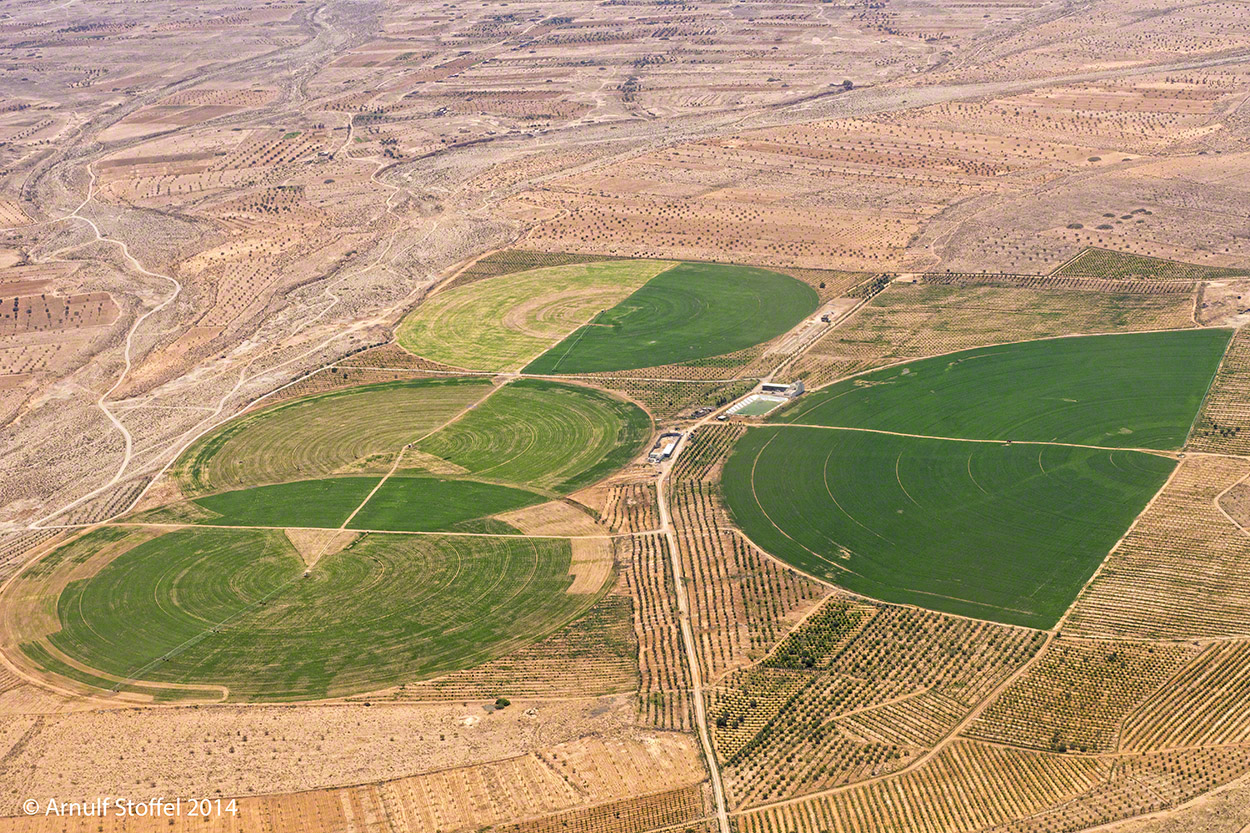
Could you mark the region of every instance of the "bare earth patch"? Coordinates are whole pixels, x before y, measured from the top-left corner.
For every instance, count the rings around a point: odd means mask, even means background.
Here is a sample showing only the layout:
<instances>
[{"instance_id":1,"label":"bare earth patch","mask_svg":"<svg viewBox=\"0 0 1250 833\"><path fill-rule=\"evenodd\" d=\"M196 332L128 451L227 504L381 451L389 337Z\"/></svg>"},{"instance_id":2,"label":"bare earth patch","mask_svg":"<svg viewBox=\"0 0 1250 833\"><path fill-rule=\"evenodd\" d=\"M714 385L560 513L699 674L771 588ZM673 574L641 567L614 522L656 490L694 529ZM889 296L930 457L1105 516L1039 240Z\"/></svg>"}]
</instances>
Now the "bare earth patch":
<instances>
[{"instance_id":1,"label":"bare earth patch","mask_svg":"<svg viewBox=\"0 0 1250 833\"><path fill-rule=\"evenodd\" d=\"M572 557L569 571L574 577L574 581L566 591L571 594L586 594L598 592L611 573L614 562L612 540L608 538L572 539Z\"/></svg>"},{"instance_id":2,"label":"bare earth patch","mask_svg":"<svg viewBox=\"0 0 1250 833\"><path fill-rule=\"evenodd\" d=\"M591 516L564 501L557 500L512 511L495 516L499 520L517 528L526 535L541 536L582 536L602 534L603 530L596 524Z\"/></svg>"},{"instance_id":3,"label":"bare earth patch","mask_svg":"<svg viewBox=\"0 0 1250 833\"><path fill-rule=\"evenodd\" d=\"M285 535L296 549L308 567L312 567L320 558L334 554L343 550L359 537L359 533L347 531L312 529L285 529Z\"/></svg>"}]
</instances>

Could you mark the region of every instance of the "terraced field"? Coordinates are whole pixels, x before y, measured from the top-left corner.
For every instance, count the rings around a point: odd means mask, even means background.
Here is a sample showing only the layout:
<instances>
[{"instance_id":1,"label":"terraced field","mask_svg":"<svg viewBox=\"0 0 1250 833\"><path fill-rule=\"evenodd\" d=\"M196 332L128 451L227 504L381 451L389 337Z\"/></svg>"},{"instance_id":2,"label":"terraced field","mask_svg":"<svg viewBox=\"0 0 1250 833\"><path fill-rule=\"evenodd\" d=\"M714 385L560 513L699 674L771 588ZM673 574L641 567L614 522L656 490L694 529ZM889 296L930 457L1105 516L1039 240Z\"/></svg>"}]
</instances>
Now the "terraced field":
<instances>
[{"instance_id":1,"label":"terraced field","mask_svg":"<svg viewBox=\"0 0 1250 833\"><path fill-rule=\"evenodd\" d=\"M550 267L479 280L437 294L421 304L399 327L396 338L403 347L423 357L464 369L491 371L517 369L605 309L610 308L672 264L667 261L621 260Z\"/></svg>"},{"instance_id":2,"label":"terraced field","mask_svg":"<svg viewBox=\"0 0 1250 833\"><path fill-rule=\"evenodd\" d=\"M617 371L688 362L731 353L760 344L790 330L819 306L816 290L798 280L766 270L744 266L702 263L682 263L659 274L636 292L576 331L525 367L526 372L537 374L572 374Z\"/></svg>"},{"instance_id":3,"label":"terraced field","mask_svg":"<svg viewBox=\"0 0 1250 833\"><path fill-rule=\"evenodd\" d=\"M114 681L134 678L161 683L197 683L228 687L230 699L308 699L368 690L478 664L547 634L581 614L598 596L569 593L571 549L564 540L367 534L305 573L306 565L281 532L251 529L176 530L133 547L91 575L70 580L57 600L55 620L17 634L24 653L37 661L49 649ZM20 581L19 597L38 598L42 589L59 584L75 566L71 560L56 569Z\"/></svg>"},{"instance_id":4,"label":"terraced field","mask_svg":"<svg viewBox=\"0 0 1250 833\"><path fill-rule=\"evenodd\" d=\"M829 386L771 417L772 422L865 428L929 436L1007 440L1053 441L1123 448L1177 449L1183 444L1232 334L1228 329L1208 329L1042 340L964 351L876 371Z\"/></svg>"},{"instance_id":5,"label":"terraced field","mask_svg":"<svg viewBox=\"0 0 1250 833\"><path fill-rule=\"evenodd\" d=\"M1151 496L1160 488L1175 464L1170 458L1140 452L1037 445L959 442L820 428L768 427L750 430L727 461L723 479L724 495L735 521L757 545L808 572L874 598L1014 624L1050 627Z\"/></svg>"}]
</instances>

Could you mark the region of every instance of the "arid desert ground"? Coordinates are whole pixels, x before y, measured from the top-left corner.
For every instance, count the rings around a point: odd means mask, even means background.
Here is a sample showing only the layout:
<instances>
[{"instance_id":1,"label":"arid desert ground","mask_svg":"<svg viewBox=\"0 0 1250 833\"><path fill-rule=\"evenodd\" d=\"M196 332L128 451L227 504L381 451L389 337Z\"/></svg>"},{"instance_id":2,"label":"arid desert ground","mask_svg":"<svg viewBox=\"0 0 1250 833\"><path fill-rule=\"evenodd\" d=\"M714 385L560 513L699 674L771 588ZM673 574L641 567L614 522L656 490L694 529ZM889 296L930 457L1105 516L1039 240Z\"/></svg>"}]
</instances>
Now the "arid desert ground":
<instances>
[{"instance_id":1,"label":"arid desert ground","mask_svg":"<svg viewBox=\"0 0 1250 833\"><path fill-rule=\"evenodd\" d=\"M1250 309L1250 0L615 0L530 2L10 0L0 6L0 831L300 831L576 833L1181 833L1250 831ZM64 815L48 808L100 799L185 801L175 813Z\"/></svg>"}]
</instances>

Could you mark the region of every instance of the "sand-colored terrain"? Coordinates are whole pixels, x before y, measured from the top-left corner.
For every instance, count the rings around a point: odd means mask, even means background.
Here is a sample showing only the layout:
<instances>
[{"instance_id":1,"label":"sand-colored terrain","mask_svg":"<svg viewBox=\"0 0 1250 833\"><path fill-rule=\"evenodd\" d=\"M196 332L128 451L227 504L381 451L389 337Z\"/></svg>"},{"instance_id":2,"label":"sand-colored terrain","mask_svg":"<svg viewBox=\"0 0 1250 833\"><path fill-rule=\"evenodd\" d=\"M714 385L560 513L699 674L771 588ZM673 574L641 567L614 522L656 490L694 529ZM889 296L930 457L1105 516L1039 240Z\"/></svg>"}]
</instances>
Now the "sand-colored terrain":
<instances>
[{"instance_id":1,"label":"sand-colored terrain","mask_svg":"<svg viewBox=\"0 0 1250 833\"><path fill-rule=\"evenodd\" d=\"M769 375L821 385L871 367L977 346L1048 336L1245 324L1250 318L1250 7L1242 0L1148 0L795 3L645 2L486 4L336 0L198 4L15 0L0 10L0 583L84 528L184 498L171 464L231 417L303 395L466 370L510 374L677 259L732 262L789 272L819 293L820 310L769 344L702 363L577 378L643 404L662 429L699 427L669 472L639 461L573 495L492 518L523 535L573 538L568 592L586 596L588 614L480 667L339 702L274 706L128 705L61 691L0 659L0 815L17 815L24 798L177 795L240 797L245 815L219 829L330 830L711 831L787 831L1074 831L1125 820L1133 832L1239 828L1244 796L1250 744L1242 687L1250 632L1250 583L1233 555L1248 549L1246 339L1239 334L1209 393L1179 469L1053 632L1031 632L858 599L876 613L842 663L805 694L761 662L839 593L777 561L737 532L719 499L720 468L741 427L701 421ZM244 459L248 472L298 470L311 440L271 435ZM284 534L309 565L350 545L356 534L293 528ZM397 324L425 307L432 355L395 343ZM385 473L392 463L366 449L334 459L329 474ZM407 448L404 464L436 476L465 474L443 458ZM710 703L755 709L749 726L719 726ZM60 823L0 818L0 830L61 830ZM1053 700L1076 685L1106 685L1107 697ZM486 294L504 300L489 315L457 301ZM55 621L51 603L37 599L22 613ZM503 334L490 355L480 350L497 319ZM1103 640L1124 646L1114 661L1098 650Z\"/></svg>"}]
</instances>

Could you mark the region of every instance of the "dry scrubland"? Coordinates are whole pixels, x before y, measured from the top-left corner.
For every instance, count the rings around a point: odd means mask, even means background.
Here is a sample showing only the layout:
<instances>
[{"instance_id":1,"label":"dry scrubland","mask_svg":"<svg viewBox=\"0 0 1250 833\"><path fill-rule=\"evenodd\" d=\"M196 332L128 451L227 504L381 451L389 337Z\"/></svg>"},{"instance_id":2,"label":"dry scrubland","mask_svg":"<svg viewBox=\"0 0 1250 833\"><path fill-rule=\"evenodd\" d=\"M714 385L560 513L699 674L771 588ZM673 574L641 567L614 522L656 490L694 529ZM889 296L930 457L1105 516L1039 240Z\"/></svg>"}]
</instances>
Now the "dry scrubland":
<instances>
[{"instance_id":1,"label":"dry scrubland","mask_svg":"<svg viewBox=\"0 0 1250 833\"><path fill-rule=\"evenodd\" d=\"M249 409L358 386L446 376L458 366L484 371L460 392L486 391L495 370L517 370L622 293L591 278L623 269L641 282L657 264L602 264L618 257L727 262L782 271L816 292L819 311L771 341L697 361L573 377L641 404L667 428L738 397L771 373L820 385L869 368L980 346L1049 336L1245 324L1250 121L1247 5L1242 1L1099 0L1078 9L1053 0L821 4L665 2L454 4L351 0L196 5L15 0L0 13L0 552L3 581L84 525L185 499L197 484L157 474L207 431ZM641 464L490 519L529 535L586 536L569 557L605 589L577 620L477 667L314 706L125 707L51 690L0 662L0 813L17 814L22 796L221 794L241 797L241 816L218 824L105 822L103 830L499 830L517 833L721 831L695 717L701 705L733 825L743 833L1055 833L1155 813L1127 830L1233 829L1244 824L1245 787L1202 797L1250 771L1247 532L1250 527L1246 337L1239 333L1215 379L1176 472L1051 634L855 598L783 566L731 527L718 482L742 423L701 425L662 484ZM256 434L241 465L204 471L217 489L315 475L382 476L400 447L475 399L453 398L431 412L385 409L407 429L316 444L306 429ZM473 355L475 310L414 354L393 342L397 323L414 308L431 316L481 281L551 268L585 285L520 293L499 352ZM344 534L292 530L284 540L329 559ZM5 817L0 830L96 830L102 827ZM409 464L449 468L414 449Z\"/></svg>"}]
</instances>

